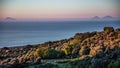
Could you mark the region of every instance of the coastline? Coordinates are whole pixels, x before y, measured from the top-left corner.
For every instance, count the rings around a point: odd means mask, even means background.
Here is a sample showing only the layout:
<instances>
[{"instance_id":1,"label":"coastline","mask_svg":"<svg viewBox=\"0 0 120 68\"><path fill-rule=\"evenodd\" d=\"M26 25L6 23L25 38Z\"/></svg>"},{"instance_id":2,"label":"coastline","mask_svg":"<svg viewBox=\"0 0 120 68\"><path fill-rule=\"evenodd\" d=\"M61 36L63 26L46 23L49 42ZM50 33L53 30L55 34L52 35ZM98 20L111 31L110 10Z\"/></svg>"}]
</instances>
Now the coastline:
<instances>
[{"instance_id":1,"label":"coastline","mask_svg":"<svg viewBox=\"0 0 120 68\"><path fill-rule=\"evenodd\" d=\"M42 66L47 68L47 65L45 64L49 63L53 67L57 68L56 66L60 67L61 64L68 64L68 65L72 63L77 63L76 67L77 66L79 65L81 66L81 64L85 64L85 67L88 65L88 67L96 68L96 66L100 66L101 68L101 63L98 62L102 62L102 64L107 64L103 66L105 67L103 68L107 68L111 62L118 62L119 65L120 55L120 28L115 29L112 27L104 27L103 31L97 32L95 31L93 32L77 33L72 37L68 39L64 39L55 41L51 41L43 43L44 44L27 45L23 46L7 47L0 48L0 67L8 68L21 67L25 67L29 68L30 66L34 67L38 66L36 67ZM107 61L102 61L105 60ZM83 62L85 63L80 63ZM99 64L94 64L97 63ZM71 65L74 66L76 65ZM82 67L83 68L84 66Z\"/></svg>"},{"instance_id":2,"label":"coastline","mask_svg":"<svg viewBox=\"0 0 120 68\"><path fill-rule=\"evenodd\" d=\"M87 21L89 22L85 21L70 21L66 22L68 21L58 22L60 21L54 22L41 22L37 21L39 22L18 22L14 23L10 22L10 23L8 22L4 23L0 23L0 28L1 26L0 33L0 39L1 37L0 42L1 46L0 47L12 46L16 46L29 45L29 44L32 45L46 42L47 41L52 41L59 40L67 38L68 39L69 37L73 37L75 33L80 33L96 31L102 31L102 29L106 26L111 26L116 29L117 27L118 29L120 25L119 23L120 21Z\"/></svg>"}]
</instances>

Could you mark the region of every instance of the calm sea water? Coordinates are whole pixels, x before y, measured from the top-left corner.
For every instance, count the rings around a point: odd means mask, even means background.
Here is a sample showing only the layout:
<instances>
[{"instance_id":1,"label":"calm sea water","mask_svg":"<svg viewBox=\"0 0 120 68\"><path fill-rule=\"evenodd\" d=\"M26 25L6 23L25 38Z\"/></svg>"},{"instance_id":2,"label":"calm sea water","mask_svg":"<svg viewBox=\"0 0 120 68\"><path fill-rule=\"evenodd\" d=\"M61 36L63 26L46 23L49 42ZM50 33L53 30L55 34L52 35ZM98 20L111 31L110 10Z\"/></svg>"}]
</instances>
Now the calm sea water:
<instances>
[{"instance_id":1,"label":"calm sea water","mask_svg":"<svg viewBox=\"0 0 120 68\"><path fill-rule=\"evenodd\" d=\"M94 31L102 31L105 26L111 26L115 28L120 28L120 21L116 20L118 21L56 21L40 22L36 21L38 22L33 21L35 22L0 22L0 47L12 46L16 46L32 44L36 44L43 43L48 41L52 41L64 39L68 38L73 37L75 33L91 32Z\"/></svg>"}]
</instances>

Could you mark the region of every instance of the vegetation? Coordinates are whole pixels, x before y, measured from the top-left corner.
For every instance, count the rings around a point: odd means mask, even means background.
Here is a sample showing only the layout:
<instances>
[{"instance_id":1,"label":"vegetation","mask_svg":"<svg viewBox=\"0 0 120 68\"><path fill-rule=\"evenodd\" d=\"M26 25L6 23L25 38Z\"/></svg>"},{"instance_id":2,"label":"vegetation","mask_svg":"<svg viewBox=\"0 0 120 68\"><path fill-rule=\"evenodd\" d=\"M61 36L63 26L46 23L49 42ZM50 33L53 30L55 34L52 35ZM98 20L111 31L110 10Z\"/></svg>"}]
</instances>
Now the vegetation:
<instances>
[{"instance_id":1,"label":"vegetation","mask_svg":"<svg viewBox=\"0 0 120 68\"><path fill-rule=\"evenodd\" d=\"M58 64L59 68L89 68L90 64L90 62L87 62L83 60L78 59L76 60L77 59L74 60L70 59L72 60L67 60L58 62ZM62 65L62 66L61 67L61 65Z\"/></svg>"},{"instance_id":2,"label":"vegetation","mask_svg":"<svg viewBox=\"0 0 120 68\"><path fill-rule=\"evenodd\" d=\"M113 32L114 32L114 28L112 27L104 27L104 32L108 33Z\"/></svg>"},{"instance_id":3,"label":"vegetation","mask_svg":"<svg viewBox=\"0 0 120 68\"><path fill-rule=\"evenodd\" d=\"M41 57L43 59L52 59L59 58L63 58L65 54L64 55L64 51L60 50L59 51L54 49L42 47L40 48L38 48L35 53L37 57Z\"/></svg>"},{"instance_id":4,"label":"vegetation","mask_svg":"<svg viewBox=\"0 0 120 68\"><path fill-rule=\"evenodd\" d=\"M84 55L88 55L90 51L90 48L86 46L82 46L79 52L79 53L80 56Z\"/></svg>"},{"instance_id":5,"label":"vegetation","mask_svg":"<svg viewBox=\"0 0 120 68\"><path fill-rule=\"evenodd\" d=\"M68 57L66 58L70 58L77 57L79 48L79 46L70 44L69 44L65 46L64 51L67 56L70 56Z\"/></svg>"},{"instance_id":6,"label":"vegetation","mask_svg":"<svg viewBox=\"0 0 120 68\"><path fill-rule=\"evenodd\" d=\"M46 63L45 65L40 65L37 67L42 68L59 68L58 65L50 63ZM34 67L34 66L33 65L33 67Z\"/></svg>"},{"instance_id":7,"label":"vegetation","mask_svg":"<svg viewBox=\"0 0 120 68\"><path fill-rule=\"evenodd\" d=\"M113 61L115 62L110 62L107 67L108 68L120 68L120 61Z\"/></svg>"},{"instance_id":8,"label":"vegetation","mask_svg":"<svg viewBox=\"0 0 120 68\"><path fill-rule=\"evenodd\" d=\"M57 41L52 41L41 44L34 45L30 45L17 47L5 47L0 49L0 68L20 68L18 67L25 68L120 68L120 32L120 28L114 30L113 27L105 27L103 31L99 32L93 32L79 33L75 34L75 36L71 38Z\"/></svg>"}]
</instances>

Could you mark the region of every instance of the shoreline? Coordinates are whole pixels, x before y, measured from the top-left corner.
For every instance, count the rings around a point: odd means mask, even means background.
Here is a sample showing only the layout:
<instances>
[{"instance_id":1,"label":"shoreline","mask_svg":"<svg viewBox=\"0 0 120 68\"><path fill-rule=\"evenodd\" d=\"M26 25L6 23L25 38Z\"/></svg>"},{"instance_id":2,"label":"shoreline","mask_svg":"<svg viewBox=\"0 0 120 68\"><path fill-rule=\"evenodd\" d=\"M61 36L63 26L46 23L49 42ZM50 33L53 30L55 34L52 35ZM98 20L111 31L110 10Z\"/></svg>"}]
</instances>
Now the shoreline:
<instances>
[{"instance_id":1,"label":"shoreline","mask_svg":"<svg viewBox=\"0 0 120 68\"><path fill-rule=\"evenodd\" d=\"M14 45L16 46L12 45L14 46L7 46L3 47L5 46L1 47L0 48L1 49L6 47L9 48L20 48L30 46L34 46L47 44L50 42L52 43L57 42L64 40L68 40L72 38L74 38L75 35L78 34L78 33L75 33L73 37L71 37L63 39L56 40L43 42L42 43L32 44L19 45ZM89 33L94 32L102 32L102 30L100 31L92 31ZM86 32L81 32L83 33L81 34L88 33ZM116 28L113 29L120 29L116 27ZM80 33L82 33L80 32L78 32Z\"/></svg>"},{"instance_id":2,"label":"shoreline","mask_svg":"<svg viewBox=\"0 0 120 68\"><path fill-rule=\"evenodd\" d=\"M87 65L91 68L97 68L98 66L101 68L102 65L100 64L107 64L103 66L105 68L110 65L113 61L119 65L120 55L120 28L115 29L112 27L104 27L103 31L98 32L94 31L95 32L76 33L74 36L67 39L58 40L54 41L50 41L40 44L29 45L12 47L5 47L0 49L0 67L9 68L15 68L13 67L19 68L17 67L25 68L29 68L30 66L35 67L47 67L47 65L52 65L52 67L59 68L57 67L63 68L61 65L65 65L66 66L66 64L72 66L72 67L82 65L84 66L80 68L83 68L87 66ZM74 65L75 64L77 65Z\"/></svg>"}]
</instances>

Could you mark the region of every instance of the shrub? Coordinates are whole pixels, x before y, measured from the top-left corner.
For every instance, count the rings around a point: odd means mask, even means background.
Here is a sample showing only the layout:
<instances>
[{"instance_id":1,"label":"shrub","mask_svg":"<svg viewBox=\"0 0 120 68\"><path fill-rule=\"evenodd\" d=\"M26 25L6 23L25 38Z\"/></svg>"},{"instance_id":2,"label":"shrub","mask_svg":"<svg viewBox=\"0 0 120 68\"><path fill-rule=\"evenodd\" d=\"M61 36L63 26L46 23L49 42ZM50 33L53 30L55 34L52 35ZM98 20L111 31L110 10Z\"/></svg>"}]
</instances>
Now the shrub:
<instances>
[{"instance_id":1,"label":"shrub","mask_svg":"<svg viewBox=\"0 0 120 68\"><path fill-rule=\"evenodd\" d=\"M46 64L42 66L45 68L58 68L58 65L50 63L46 63Z\"/></svg>"},{"instance_id":2,"label":"shrub","mask_svg":"<svg viewBox=\"0 0 120 68\"><path fill-rule=\"evenodd\" d=\"M77 60L69 62L68 63L68 64L66 68L70 68L68 67L73 68L89 68L90 64L90 62L87 62L83 60Z\"/></svg>"},{"instance_id":3,"label":"shrub","mask_svg":"<svg viewBox=\"0 0 120 68\"><path fill-rule=\"evenodd\" d=\"M37 57L40 57L44 59L50 59L59 58L63 58L65 54L64 51L60 51L53 49L42 47L40 48L38 48L35 53Z\"/></svg>"},{"instance_id":4,"label":"shrub","mask_svg":"<svg viewBox=\"0 0 120 68\"><path fill-rule=\"evenodd\" d=\"M39 57L43 58L43 55L46 55L44 54L47 49L43 47L42 48L38 48L35 53L36 56Z\"/></svg>"},{"instance_id":5,"label":"shrub","mask_svg":"<svg viewBox=\"0 0 120 68\"><path fill-rule=\"evenodd\" d=\"M0 56L0 59L4 59L9 58L9 56Z\"/></svg>"},{"instance_id":6,"label":"shrub","mask_svg":"<svg viewBox=\"0 0 120 68\"><path fill-rule=\"evenodd\" d=\"M116 61L114 62L110 62L107 67L108 68L120 68L120 61Z\"/></svg>"},{"instance_id":7,"label":"shrub","mask_svg":"<svg viewBox=\"0 0 120 68\"><path fill-rule=\"evenodd\" d=\"M81 41L78 39L72 39L74 40L70 40L70 45L75 45L79 43Z\"/></svg>"},{"instance_id":8,"label":"shrub","mask_svg":"<svg viewBox=\"0 0 120 68\"><path fill-rule=\"evenodd\" d=\"M3 59L2 55L1 57L0 55L0 59Z\"/></svg>"},{"instance_id":9,"label":"shrub","mask_svg":"<svg viewBox=\"0 0 120 68\"><path fill-rule=\"evenodd\" d=\"M114 28L112 27L104 27L104 32L109 33L114 31Z\"/></svg>"},{"instance_id":10,"label":"shrub","mask_svg":"<svg viewBox=\"0 0 120 68\"><path fill-rule=\"evenodd\" d=\"M66 47L64 49L66 55L70 55L72 52L72 48L73 50L72 45L66 45Z\"/></svg>"},{"instance_id":11,"label":"shrub","mask_svg":"<svg viewBox=\"0 0 120 68\"><path fill-rule=\"evenodd\" d=\"M37 65L31 64L25 67L19 67L22 68L59 68L57 64L50 63L47 63L43 64L39 64Z\"/></svg>"},{"instance_id":12,"label":"shrub","mask_svg":"<svg viewBox=\"0 0 120 68\"><path fill-rule=\"evenodd\" d=\"M74 37L75 39L79 39L83 38L83 33L76 33Z\"/></svg>"},{"instance_id":13,"label":"shrub","mask_svg":"<svg viewBox=\"0 0 120 68\"><path fill-rule=\"evenodd\" d=\"M79 54L80 56L89 54L90 50L90 48L86 46L82 46L79 52Z\"/></svg>"},{"instance_id":14,"label":"shrub","mask_svg":"<svg viewBox=\"0 0 120 68\"><path fill-rule=\"evenodd\" d=\"M79 51L77 50L79 50L79 46L70 44L69 44L65 46L64 51L66 55L71 55L71 57L77 55Z\"/></svg>"},{"instance_id":15,"label":"shrub","mask_svg":"<svg viewBox=\"0 0 120 68\"><path fill-rule=\"evenodd\" d=\"M49 50L48 54L49 52L48 56L49 54L48 58L63 58L65 54L64 51L60 51L59 49L59 51L54 49L49 49L48 52Z\"/></svg>"}]
</instances>

